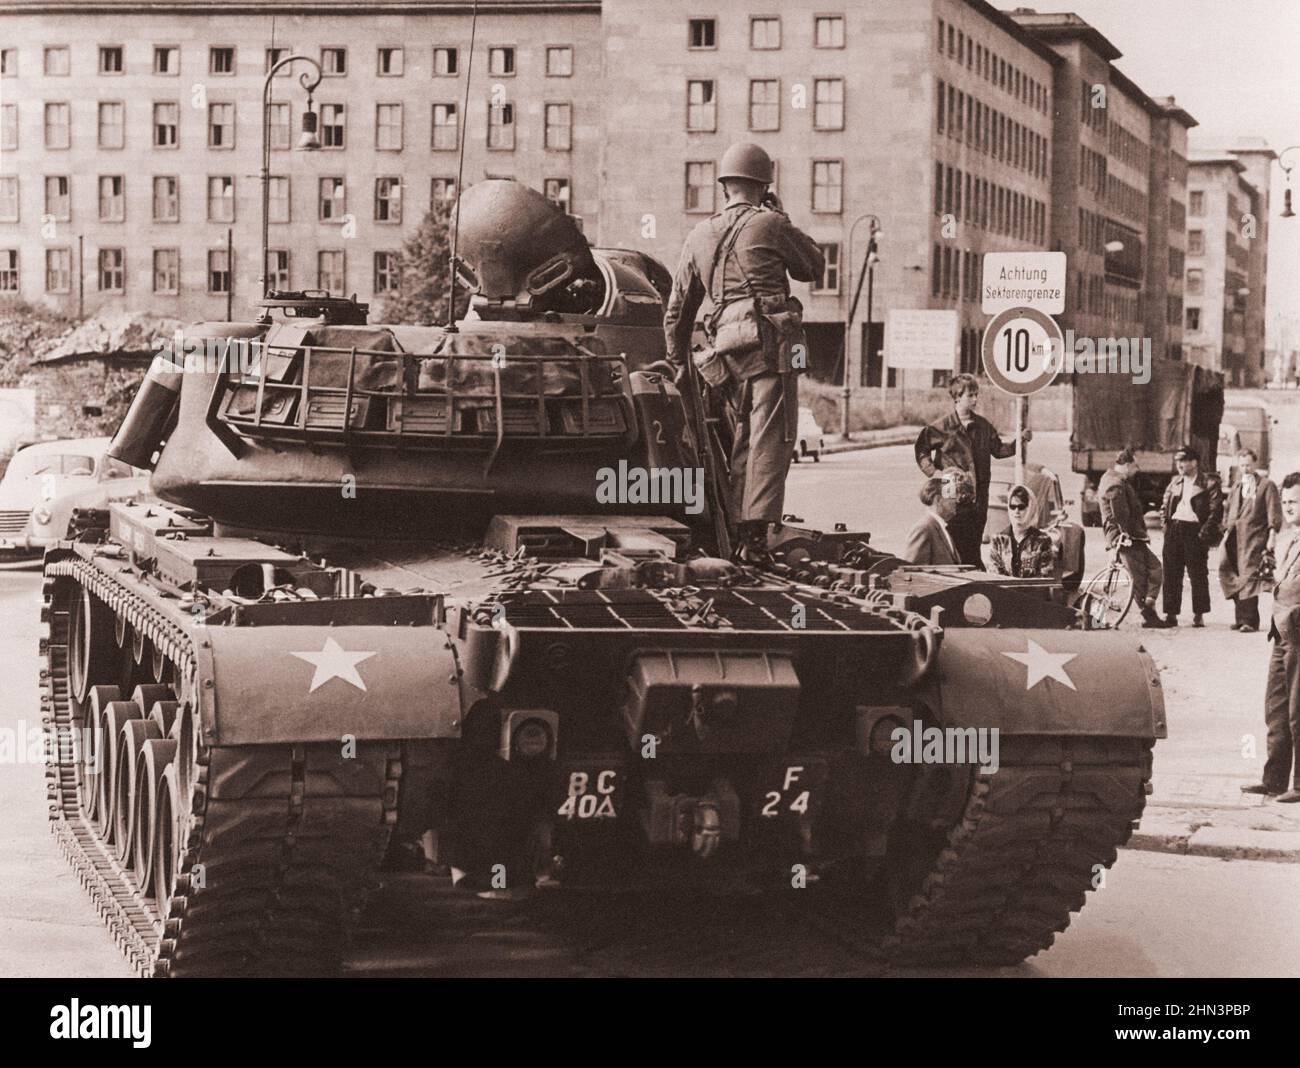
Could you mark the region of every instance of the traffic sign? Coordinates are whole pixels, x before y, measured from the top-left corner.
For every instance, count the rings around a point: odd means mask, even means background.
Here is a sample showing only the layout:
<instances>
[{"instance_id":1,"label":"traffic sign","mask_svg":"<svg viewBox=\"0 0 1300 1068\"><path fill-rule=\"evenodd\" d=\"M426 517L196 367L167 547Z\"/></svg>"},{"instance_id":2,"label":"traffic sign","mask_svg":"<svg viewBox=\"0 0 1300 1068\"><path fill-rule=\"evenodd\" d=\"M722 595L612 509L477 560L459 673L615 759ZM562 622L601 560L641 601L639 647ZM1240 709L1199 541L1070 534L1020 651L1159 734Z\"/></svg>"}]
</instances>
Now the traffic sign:
<instances>
[{"instance_id":1,"label":"traffic sign","mask_svg":"<svg viewBox=\"0 0 1300 1068\"><path fill-rule=\"evenodd\" d=\"M1066 283L1066 256L1065 252L1017 251L984 254L982 267L981 310L987 314L995 314L1015 308L1027 307L1049 314L1063 313Z\"/></svg>"},{"instance_id":2,"label":"traffic sign","mask_svg":"<svg viewBox=\"0 0 1300 1068\"><path fill-rule=\"evenodd\" d=\"M982 360L985 372L993 383L1005 392L1021 396L1033 394L1051 384L1059 371L1060 361L1054 357L1052 341L1055 340L1058 352L1063 349L1064 341L1060 327L1050 316L1029 307L1016 307L996 315L987 326L982 341Z\"/></svg>"}]
</instances>

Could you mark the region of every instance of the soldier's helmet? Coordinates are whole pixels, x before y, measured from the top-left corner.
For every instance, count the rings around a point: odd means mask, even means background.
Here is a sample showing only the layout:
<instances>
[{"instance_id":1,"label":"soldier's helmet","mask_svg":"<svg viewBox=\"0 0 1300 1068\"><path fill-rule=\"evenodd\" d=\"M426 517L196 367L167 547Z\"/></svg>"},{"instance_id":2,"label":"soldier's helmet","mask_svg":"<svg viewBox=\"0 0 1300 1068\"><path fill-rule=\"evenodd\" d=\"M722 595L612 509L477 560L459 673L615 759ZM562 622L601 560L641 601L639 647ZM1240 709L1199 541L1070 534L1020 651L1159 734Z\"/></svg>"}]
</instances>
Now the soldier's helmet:
<instances>
[{"instance_id":1,"label":"soldier's helmet","mask_svg":"<svg viewBox=\"0 0 1300 1068\"><path fill-rule=\"evenodd\" d=\"M764 149L758 145L750 142L738 142L728 148L720 161L718 181L728 178L744 178L767 185L771 184L774 179L772 159Z\"/></svg>"}]
</instances>

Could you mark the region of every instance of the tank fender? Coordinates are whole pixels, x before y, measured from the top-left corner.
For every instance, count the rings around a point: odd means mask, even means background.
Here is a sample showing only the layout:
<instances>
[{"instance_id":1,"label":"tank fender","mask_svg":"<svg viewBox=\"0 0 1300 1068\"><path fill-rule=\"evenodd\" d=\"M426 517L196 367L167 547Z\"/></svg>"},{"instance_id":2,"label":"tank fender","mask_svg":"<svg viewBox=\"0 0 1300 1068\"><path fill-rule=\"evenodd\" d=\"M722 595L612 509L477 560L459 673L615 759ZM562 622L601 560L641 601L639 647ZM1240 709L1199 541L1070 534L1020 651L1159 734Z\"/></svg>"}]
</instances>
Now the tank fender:
<instances>
[{"instance_id":1,"label":"tank fender","mask_svg":"<svg viewBox=\"0 0 1300 1068\"><path fill-rule=\"evenodd\" d=\"M1117 633L1030 629L949 628L932 669L918 693L945 726L996 728L1003 734L1019 736L1109 736L1151 739L1167 737L1163 694L1158 670L1148 653L1130 637Z\"/></svg>"},{"instance_id":2,"label":"tank fender","mask_svg":"<svg viewBox=\"0 0 1300 1068\"><path fill-rule=\"evenodd\" d=\"M342 626L210 626L198 631L198 695L205 742L216 745L310 742L338 742L346 736L364 740L459 738L460 732L459 672L455 652L444 633L436 627Z\"/></svg>"}]
</instances>

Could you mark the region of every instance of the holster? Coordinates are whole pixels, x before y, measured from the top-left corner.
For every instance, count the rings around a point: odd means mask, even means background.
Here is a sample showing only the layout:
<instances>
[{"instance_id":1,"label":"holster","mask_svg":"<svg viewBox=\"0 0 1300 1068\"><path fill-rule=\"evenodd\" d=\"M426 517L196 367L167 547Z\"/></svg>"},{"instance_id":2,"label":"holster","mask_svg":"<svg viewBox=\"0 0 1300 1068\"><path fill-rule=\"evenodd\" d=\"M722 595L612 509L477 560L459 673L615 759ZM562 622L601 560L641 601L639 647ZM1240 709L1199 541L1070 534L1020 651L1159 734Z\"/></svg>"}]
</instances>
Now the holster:
<instances>
[{"instance_id":1,"label":"holster","mask_svg":"<svg viewBox=\"0 0 1300 1068\"><path fill-rule=\"evenodd\" d=\"M715 348L705 348L692 353L692 359L696 369L709 387L714 388L719 388L730 378L727 366Z\"/></svg>"},{"instance_id":2,"label":"holster","mask_svg":"<svg viewBox=\"0 0 1300 1068\"><path fill-rule=\"evenodd\" d=\"M803 328L802 305L795 297L761 297L757 299L764 335L764 347L774 359L776 369L783 374L797 374L806 369L808 364L806 340Z\"/></svg>"}]
</instances>

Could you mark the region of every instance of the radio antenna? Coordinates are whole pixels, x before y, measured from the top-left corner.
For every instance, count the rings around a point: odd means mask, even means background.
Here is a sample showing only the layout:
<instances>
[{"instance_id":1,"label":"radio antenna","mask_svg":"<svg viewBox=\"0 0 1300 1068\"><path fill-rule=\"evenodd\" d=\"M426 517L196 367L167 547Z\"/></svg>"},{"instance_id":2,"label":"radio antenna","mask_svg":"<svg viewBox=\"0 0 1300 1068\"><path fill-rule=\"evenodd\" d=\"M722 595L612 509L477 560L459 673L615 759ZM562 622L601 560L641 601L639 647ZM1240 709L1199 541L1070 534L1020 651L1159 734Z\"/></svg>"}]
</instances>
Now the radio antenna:
<instances>
[{"instance_id":1,"label":"radio antenna","mask_svg":"<svg viewBox=\"0 0 1300 1068\"><path fill-rule=\"evenodd\" d=\"M463 174L468 125L469 96L476 34L478 0L474 0L472 12L470 44L466 65L466 77L462 110L459 125L458 167L456 185L456 203L450 251L448 313L447 333L457 333L455 307L458 241L460 214L460 201L463 188Z\"/></svg>"}]
</instances>

